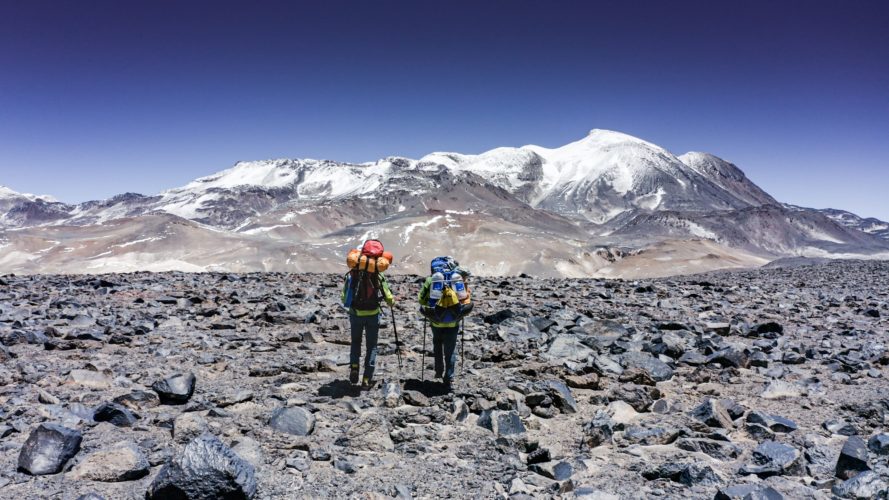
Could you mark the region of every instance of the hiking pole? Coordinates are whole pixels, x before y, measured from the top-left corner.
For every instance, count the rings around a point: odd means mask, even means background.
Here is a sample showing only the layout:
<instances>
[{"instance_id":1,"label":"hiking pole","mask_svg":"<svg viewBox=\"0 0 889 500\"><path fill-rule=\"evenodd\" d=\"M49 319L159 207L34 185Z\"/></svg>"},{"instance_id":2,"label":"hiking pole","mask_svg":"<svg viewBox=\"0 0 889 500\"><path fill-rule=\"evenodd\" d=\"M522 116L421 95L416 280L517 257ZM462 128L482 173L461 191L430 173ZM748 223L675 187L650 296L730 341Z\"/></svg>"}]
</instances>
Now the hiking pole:
<instances>
[{"instance_id":1,"label":"hiking pole","mask_svg":"<svg viewBox=\"0 0 889 500\"><path fill-rule=\"evenodd\" d=\"M461 346L460 359L460 375L462 378L463 374L463 368L465 356L464 354L465 350L465 342L464 338L465 324L465 318L461 318L460 337Z\"/></svg>"},{"instance_id":2,"label":"hiking pole","mask_svg":"<svg viewBox=\"0 0 889 500\"><path fill-rule=\"evenodd\" d=\"M421 373L421 382L425 381L425 353L426 331L426 319L424 316L423 323L423 341L422 350Z\"/></svg>"},{"instance_id":3,"label":"hiking pole","mask_svg":"<svg viewBox=\"0 0 889 500\"><path fill-rule=\"evenodd\" d=\"M400 381L401 379L402 361L400 349L401 344L398 337L397 327L393 308L390 304L390 310L396 346L396 352L398 363L398 375Z\"/></svg>"}]
</instances>

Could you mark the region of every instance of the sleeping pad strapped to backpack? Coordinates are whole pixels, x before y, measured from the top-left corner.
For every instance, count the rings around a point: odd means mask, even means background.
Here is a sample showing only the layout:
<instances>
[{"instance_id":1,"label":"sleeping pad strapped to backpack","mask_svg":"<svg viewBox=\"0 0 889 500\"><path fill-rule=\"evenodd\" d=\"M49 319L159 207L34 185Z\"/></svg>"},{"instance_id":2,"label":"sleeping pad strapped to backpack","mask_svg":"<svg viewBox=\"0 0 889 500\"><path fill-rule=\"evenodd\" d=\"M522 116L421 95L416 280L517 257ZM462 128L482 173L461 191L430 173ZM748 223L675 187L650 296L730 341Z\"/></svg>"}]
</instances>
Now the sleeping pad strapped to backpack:
<instances>
[{"instance_id":1,"label":"sleeping pad strapped to backpack","mask_svg":"<svg viewBox=\"0 0 889 500\"><path fill-rule=\"evenodd\" d=\"M351 269L346 275L347 284L344 305L349 308L368 311L377 309L381 301L381 291L379 273L386 270L389 266L393 258L391 253L385 252L382 243L377 240L367 240L360 250L356 249L351 250L347 257L347 264Z\"/></svg>"}]
</instances>

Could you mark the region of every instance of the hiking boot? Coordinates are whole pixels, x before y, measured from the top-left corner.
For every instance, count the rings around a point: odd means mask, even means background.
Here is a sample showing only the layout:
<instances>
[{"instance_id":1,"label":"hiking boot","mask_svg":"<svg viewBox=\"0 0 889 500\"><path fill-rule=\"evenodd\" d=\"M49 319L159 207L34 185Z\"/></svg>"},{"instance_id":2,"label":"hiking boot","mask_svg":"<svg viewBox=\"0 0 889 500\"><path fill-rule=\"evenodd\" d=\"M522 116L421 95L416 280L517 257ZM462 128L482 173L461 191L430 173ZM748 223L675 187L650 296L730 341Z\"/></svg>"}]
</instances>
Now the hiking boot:
<instances>
[{"instance_id":1,"label":"hiking boot","mask_svg":"<svg viewBox=\"0 0 889 500\"><path fill-rule=\"evenodd\" d=\"M452 387L453 379L450 377L445 376L444 378L443 376L443 383L447 389L449 391L450 391Z\"/></svg>"},{"instance_id":2,"label":"hiking boot","mask_svg":"<svg viewBox=\"0 0 889 500\"><path fill-rule=\"evenodd\" d=\"M359 380L359 366L357 365L352 365L350 368L349 381L353 384L357 384Z\"/></svg>"},{"instance_id":3,"label":"hiking boot","mask_svg":"<svg viewBox=\"0 0 889 500\"><path fill-rule=\"evenodd\" d=\"M368 388L372 386L373 384L373 380L367 377L363 377L361 383L362 387Z\"/></svg>"}]
</instances>

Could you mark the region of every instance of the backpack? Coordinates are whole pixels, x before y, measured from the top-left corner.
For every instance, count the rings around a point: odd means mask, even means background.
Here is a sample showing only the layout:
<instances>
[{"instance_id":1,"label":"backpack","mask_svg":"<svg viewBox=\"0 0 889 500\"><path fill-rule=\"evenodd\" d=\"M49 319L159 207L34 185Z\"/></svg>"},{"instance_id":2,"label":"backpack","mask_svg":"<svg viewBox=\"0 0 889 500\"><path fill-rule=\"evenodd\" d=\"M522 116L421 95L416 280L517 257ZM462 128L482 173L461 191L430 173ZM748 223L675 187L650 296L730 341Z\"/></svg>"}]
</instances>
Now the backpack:
<instances>
[{"instance_id":1,"label":"backpack","mask_svg":"<svg viewBox=\"0 0 889 500\"><path fill-rule=\"evenodd\" d=\"M458 263L452 256L442 256L432 260L430 267L432 281L427 302L421 310L427 318L437 323L448 323L458 321L467 315L472 309L471 295L469 289L465 284L464 277L469 275L468 271L460 268ZM434 298L438 291L440 291L440 297Z\"/></svg>"},{"instance_id":2,"label":"backpack","mask_svg":"<svg viewBox=\"0 0 889 500\"><path fill-rule=\"evenodd\" d=\"M358 310L373 310L378 308L380 304L380 288L379 275L374 272L370 272L362 270L352 269L346 275L347 283L346 306Z\"/></svg>"},{"instance_id":3,"label":"backpack","mask_svg":"<svg viewBox=\"0 0 889 500\"><path fill-rule=\"evenodd\" d=\"M360 250L356 249L349 252L347 263L351 270L345 275L346 285L346 294L344 304L347 308L359 310L374 310L379 307L381 300L381 288L379 274L387 268L392 259L391 253L385 252L381 242L377 240L367 240Z\"/></svg>"}]
</instances>

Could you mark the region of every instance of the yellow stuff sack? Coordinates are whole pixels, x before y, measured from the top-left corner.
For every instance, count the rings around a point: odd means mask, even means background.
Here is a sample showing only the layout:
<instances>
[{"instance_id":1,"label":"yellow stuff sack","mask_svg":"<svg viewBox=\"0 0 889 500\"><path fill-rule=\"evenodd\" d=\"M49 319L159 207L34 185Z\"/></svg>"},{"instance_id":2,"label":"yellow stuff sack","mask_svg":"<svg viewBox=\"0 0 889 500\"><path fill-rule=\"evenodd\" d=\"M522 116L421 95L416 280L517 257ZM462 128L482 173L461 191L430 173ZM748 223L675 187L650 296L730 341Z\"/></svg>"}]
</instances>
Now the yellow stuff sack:
<instances>
[{"instance_id":1,"label":"yellow stuff sack","mask_svg":"<svg viewBox=\"0 0 889 500\"><path fill-rule=\"evenodd\" d=\"M438 300L437 305L442 308L447 308L455 306L459 304L459 299L457 293L453 289L449 287L445 287L442 294L442 297Z\"/></svg>"}]
</instances>

